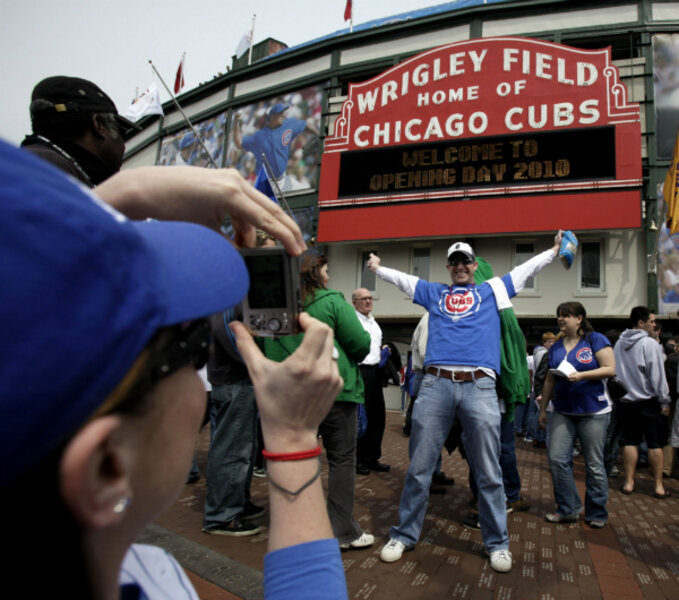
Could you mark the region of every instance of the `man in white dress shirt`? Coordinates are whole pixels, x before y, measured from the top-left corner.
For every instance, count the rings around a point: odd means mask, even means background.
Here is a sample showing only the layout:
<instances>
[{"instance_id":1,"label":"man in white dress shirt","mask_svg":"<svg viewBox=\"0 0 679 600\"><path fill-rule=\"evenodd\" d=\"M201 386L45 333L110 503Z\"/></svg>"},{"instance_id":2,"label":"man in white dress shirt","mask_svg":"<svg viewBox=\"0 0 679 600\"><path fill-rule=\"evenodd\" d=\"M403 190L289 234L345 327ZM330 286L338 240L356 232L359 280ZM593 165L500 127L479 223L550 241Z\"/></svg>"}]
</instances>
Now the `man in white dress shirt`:
<instances>
[{"instance_id":1,"label":"man in white dress shirt","mask_svg":"<svg viewBox=\"0 0 679 600\"><path fill-rule=\"evenodd\" d=\"M370 352L359 366L364 383L364 393L365 407L368 423L366 432L357 442L357 474L368 474L370 470L382 472L388 471L391 466L380 462L382 440L385 428L385 404L379 368L382 343L382 331L371 313L373 308L373 298L371 292L364 288L359 288L352 293L352 302L363 328L370 334L371 340Z\"/></svg>"}]
</instances>

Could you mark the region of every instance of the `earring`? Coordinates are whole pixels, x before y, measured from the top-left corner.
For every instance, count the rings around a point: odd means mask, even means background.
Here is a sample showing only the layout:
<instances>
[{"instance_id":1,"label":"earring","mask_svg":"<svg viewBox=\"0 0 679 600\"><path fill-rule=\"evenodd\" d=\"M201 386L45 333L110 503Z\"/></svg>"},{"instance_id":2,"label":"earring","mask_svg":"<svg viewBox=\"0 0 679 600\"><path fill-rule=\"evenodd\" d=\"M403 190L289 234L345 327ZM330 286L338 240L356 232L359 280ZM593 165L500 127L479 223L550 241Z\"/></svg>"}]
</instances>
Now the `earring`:
<instances>
[{"instance_id":1,"label":"earring","mask_svg":"<svg viewBox=\"0 0 679 600\"><path fill-rule=\"evenodd\" d=\"M117 503L113 506L113 512L117 514L121 514L125 511L132 501L130 497L126 497L119 499Z\"/></svg>"}]
</instances>

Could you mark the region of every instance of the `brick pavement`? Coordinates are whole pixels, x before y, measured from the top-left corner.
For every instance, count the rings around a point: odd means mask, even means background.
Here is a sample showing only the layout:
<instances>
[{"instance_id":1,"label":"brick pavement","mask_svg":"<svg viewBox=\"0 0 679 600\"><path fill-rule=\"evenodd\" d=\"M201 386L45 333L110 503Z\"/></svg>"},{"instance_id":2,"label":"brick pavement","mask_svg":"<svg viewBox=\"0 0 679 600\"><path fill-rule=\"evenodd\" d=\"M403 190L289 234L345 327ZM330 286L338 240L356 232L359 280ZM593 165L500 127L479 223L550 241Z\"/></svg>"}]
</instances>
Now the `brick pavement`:
<instances>
[{"instance_id":1,"label":"brick pavement","mask_svg":"<svg viewBox=\"0 0 679 600\"><path fill-rule=\"evenodd\" d=\"M468 514L471 495L467 487L467 466L457 453L443 458L443 470L457 480L443 495L432 493L420 543L398 563L386 564L379 561L379 550L388 537L390 527L396 520L401 488L407 466L407 439L401 435L402 418L399 413L388 413L383 460L393 466L389 472L357 476L356 515L363 528L379 537L374 548L343 553L350 598L370 600L437 598L504 600L628 600L639 599L660 600L679 599L679 482L671 479L667 486L674 496L664 501L652 498L652 484L648 471L639 471L634 495L624 496L617 490L622 480L610 478L609 527L594 531L584 524L556 525L546 523L541 516L554 508L545 449L536 449L517 438L517 461L523 484L523 494L531 501L530 511L508 515L511 548L515 564L510 574L495 574L483 554L480 533L463 528L459 521ZM145 533L145 539L169 548L196 581L204 600L256 599L262 597L261 567L266 547L266 529L256 536L241 538L210 536L200 532L205 483L203 478L196 485L186 486L180 499ZM253 479L252 498L255 503L266 505L266 479ZM199 467L205 465L209 433L202 432L197 455ZM578 456L575 467L579 489L584 495L584 465ZM322 476L327 483L327 469Z\"/></svg>"}]
</instances>

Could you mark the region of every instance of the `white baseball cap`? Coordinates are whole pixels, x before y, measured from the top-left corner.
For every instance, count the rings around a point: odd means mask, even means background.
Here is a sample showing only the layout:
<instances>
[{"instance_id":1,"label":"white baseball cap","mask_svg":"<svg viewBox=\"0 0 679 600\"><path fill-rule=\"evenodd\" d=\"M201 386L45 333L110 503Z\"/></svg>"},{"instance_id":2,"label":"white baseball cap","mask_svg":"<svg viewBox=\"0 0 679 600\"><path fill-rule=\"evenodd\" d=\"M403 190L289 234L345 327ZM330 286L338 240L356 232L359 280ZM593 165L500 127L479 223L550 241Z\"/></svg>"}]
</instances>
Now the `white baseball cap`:
<instances>
[{"instance_id":1,"label":"white baseball cap","mask_svg":"<svg viewBox=\"0 0 679 600\"><path fill-rule=\"evenodd\" d=\"M463 254L473 261L475 260L474 252L472 248L469 244L462 242L456 242L449 247L447 255L448 259L455 253L461 253Z\"/></svg>"}]
</instances>

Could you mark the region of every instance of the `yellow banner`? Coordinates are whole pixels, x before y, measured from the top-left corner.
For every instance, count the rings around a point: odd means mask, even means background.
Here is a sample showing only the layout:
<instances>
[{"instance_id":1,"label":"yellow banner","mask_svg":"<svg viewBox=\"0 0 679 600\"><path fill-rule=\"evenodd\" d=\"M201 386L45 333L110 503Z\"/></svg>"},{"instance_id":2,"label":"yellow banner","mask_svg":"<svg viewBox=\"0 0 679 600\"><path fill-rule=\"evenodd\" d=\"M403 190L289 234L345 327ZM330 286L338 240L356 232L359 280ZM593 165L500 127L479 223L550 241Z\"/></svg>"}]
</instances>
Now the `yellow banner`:
<instances>
[{"instance_id":1,"label":"yellow banner","mask_svg":"<svg viewBox=\"0 0 679 600\"><path fill-rule=\"evenodd\" d=\"M678 183L679 175L678 163L679 159L679 131L676 139L671 163L664 182L663 193L664 198L667 205L667 225L671 235L675 234L679 229L679 187Z\"/></svg>"}]
</instances>

